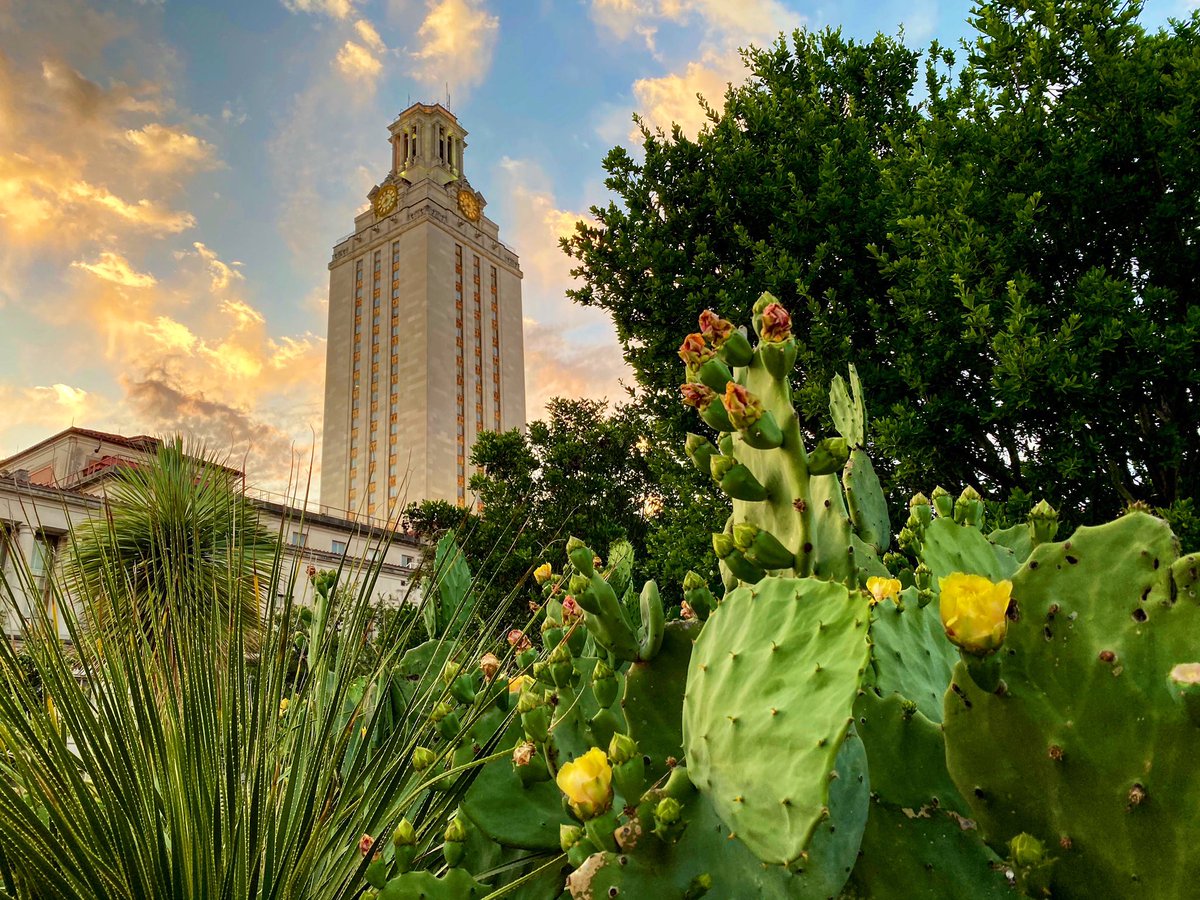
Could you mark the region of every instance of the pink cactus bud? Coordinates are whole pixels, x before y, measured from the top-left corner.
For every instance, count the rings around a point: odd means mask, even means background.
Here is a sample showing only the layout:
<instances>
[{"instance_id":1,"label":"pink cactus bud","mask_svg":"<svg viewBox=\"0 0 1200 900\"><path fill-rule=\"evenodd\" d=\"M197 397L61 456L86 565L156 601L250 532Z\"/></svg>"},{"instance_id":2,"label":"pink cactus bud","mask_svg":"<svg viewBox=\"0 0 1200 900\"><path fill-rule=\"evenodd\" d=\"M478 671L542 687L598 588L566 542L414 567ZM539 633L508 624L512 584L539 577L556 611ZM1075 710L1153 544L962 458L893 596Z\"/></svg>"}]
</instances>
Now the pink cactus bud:
<instances>
[{"instance_id":1,"label":"pink cactus bud","mask_svg":"<svg viewBox=\"0 0 1200 900\"><path fill-rule=\"evenodd\" d=\"M716 396L715 392L705 385L698 383L686 383L680 389L684 404L702 411L706 409Z\"/></svg>"},{"instance_id":2,"label":"pink cactus bud","mask_svg":"<svg viewBox=\"0 0 1200 900\"><path fill-rule=\"evenodd\" d=\"M568 595L563 601L562 608L564 621L577 618L582 615L582 610L574 598Z\"/></svg>"},{"instance_id":3,"label":"pink cactus bud","mask_svg":"<svg viewBox=\"0 0 1200 900\"><path fill-rule=\"evenodd\" d=\"M691 619L695 617L694 610L687 600L683 600L681 603L681 617L684 619Z\"/></svg>"},{"instance_id":4,"label":"pink cactus bud","mask_svg":"<svg viewBox=\"0 0 1200 900\"><path fill-rule=\"evenodd\" d=\"M374 843L374 840L370 834L364 833L360 839L358 846L360 854L365 857L369 854Z\"/></svg>"},{"instance_id":5,"label":"pink cactus bud","mask_svg":"<svg viewBox=\"0 0 1200 900\"><path fill-rule=\"evenodd\" d=\"M501 664L500 659L494 654L489 652L483 655L480 663L480 667L485 679L490 681L499 669Z\"/></svg>"},{"instance_id":6,"label":"pink cactus bud","mask_svg":"<svg viewBox=\"0 0 1200 900\"><path fill-rule=\"evenodd\" d=\"M306 569L306 573L307 577L311 580L316 577L317 571L315 565L309 564Z\"/></svg>"},{"instance_id":7,"label":"pink cactus bud","mask_svg":"<svg viewBox=\"0 0 1200 900\"><path fill-rule=\"evenodd\" d=\"M789 314L780 303L770 303L763 310L761 316L761 336L764 341L773 342L782 342L788 340L791 336L791 319Z\"/></svg>"},{"instance_id":8,"label":"pink cactus bud","mask_svg":"<svg viewBox=\"0 0 1200 900\"><path fill-rule=\"evenodd\" d=\"M520 629L512 629L507 636L507 641L511 647L519 653L529 649L532 645L530 640Z\"/></svg>"},{"instance_id":9,"label":"pink cactus bud","mask_svg":"<svg viewBox=\"0 0 1200 900\"><path fill-rule=\"evenodd\" d=\"M698 367L713 357L716 353L706 345L704 335L694 332L686 337L679 349L678 354L687 366L693 368Z\"/></svg>"},{"instance_id":10,"label":"pink cactus bud","mask_svg":"<svg viewBox=\"0 0 1200 900\"><path fill-rule=\"evenodd\" d=\"M743 386L733 382L728 382L723 402L732 424L739 429L744 429L752 426L763 416L763 407L761 401Z\"/></svg>"},{"instance_id":11,"label":"pink cactus bud","mask_svg":"<svg viewBox=\"0 0 1200 900\"><path fill-rule=\"evenodd\" d=\"M703 336L711 342L713 346L718 347L734 332L735 328L732 322L723 319L711 310L704 310L699 317L699 325Z\"/></svg>"},{"instance_id":12,"label":"pink cactus bud","mask_svg":"<svg viewBox=\"0 0 1200 900\"><path fill-rule=\"evenodd\" d=\"M521 767L528 765L531 761L536 750L535 745L529 741L525 741L516 745L512 758L514 766Z\"/></svg>"}]
</instances>

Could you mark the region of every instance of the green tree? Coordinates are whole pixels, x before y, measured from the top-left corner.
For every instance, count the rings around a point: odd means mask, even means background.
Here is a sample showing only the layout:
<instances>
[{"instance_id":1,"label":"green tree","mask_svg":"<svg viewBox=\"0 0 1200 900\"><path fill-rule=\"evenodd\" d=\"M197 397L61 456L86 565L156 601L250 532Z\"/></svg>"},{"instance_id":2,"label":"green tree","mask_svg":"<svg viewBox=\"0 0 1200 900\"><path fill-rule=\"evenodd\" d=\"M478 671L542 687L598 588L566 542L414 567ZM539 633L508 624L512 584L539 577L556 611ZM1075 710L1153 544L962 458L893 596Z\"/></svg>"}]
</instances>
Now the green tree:
<instances>
[{"instance_id":1,"label":"green tree","mask_svg":"<svg viewBox=\"0 0 1200 900\"><path fill-rule=\"evenodd\" d=\"M976 34L957 55L935 45L924 56L887 37L859 44L834 31L804 32L745 54L750 80L729 92L696 139L644 129L642 162L618 147L606 156L607 186L618 197L563 243L582 281L574 300L610 311L649 408L672 415L671 438L680 443L687 426L676 397L681 370L673 352L707 306L728 316L768 289L784 300L796 320L804 388L796 400L811 436L827 428L825 384L854 361L868 389L875 451L896 494L972 484L1003 500L1019 492L1048 498L1076 522L1102 520L1132 498L1171 509L1195 493L1200 473L1198 415L1200 308L1192 303L1200 276L1200 110L1200 13L1153 34L1138 24L1139 3L1038 1L977 3L971 19Z\"/></svg>"},{"instance_id":2,"label":"green tree","mask_svg":"<svg viewBox=\"0 0 1200 900\"><path fill-rule=\"evenodd\" d=\"M541 562L550 561L557 570L565 563L565 539L574 534L602 553L617 539L630 540L642 564L650 525L647 515L663 505L645 451L643 421L631 407L618 407L610 412L605 401L554 399L547 405L547 419L532 422L524 435L517 430L481 434L471 453L471 463L479 470L469 485L478 505L468 511L439 500L412 505L406 513L409 526L426 538L454 529L484 595L483 613L496 607Z\"/></svg>"},{"instance_id":3,"label":"green tree","mask_svg":"<svg viewBox=\"0 0 1200 900\"><path fill-rule=\"evenodd\" d=\"M236 487L231 470L186 450L180 438L164 443L147 463L118 470L107 490L106 513L83 522L72 534L70 554L65 567L72 593L84 598L88 627L101 634L136 634L145 642L170 654L172 636L183 623L197 628L214 622L219 632L236 629L251 638L258 627L261 601L271 596L278 538L259 524L256 509Z\"/></svg>"}]
</instances>

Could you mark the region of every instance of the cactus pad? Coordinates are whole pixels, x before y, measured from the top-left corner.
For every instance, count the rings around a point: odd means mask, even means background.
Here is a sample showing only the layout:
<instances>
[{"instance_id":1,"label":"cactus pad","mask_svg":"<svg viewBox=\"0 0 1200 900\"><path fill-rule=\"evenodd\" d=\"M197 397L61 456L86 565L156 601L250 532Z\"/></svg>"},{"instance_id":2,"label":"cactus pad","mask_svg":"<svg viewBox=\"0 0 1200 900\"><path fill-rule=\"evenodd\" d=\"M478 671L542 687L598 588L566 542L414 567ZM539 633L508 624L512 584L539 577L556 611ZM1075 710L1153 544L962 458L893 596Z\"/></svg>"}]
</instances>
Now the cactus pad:
<instances>
[{"instance_id":1,"label":"cactus pad","mask_svg":"<svg viewBox=\"0 0 1200 900\"><path fill-rule=\"evenodd\" d=\"M865 597L839 584L808 579L766 578L757 585L733 590L711 615L693 649L684 704L684 742L692 781L710 798L719 817L764 862L792 863L804 852L818 823L828 814L829 778L850 722L852 707L870 653L867 638L869 610ZM806 686L803 709L795 703L797 684Z\"/></svg>"},{"instance_id":2,"label":"cactus pad","mask_svg":"<svg viewBox=\"0 0 1200 900\"><path fill-rule=\"evenodd\" d=\"M1054 897L1194 898L1200 872L1196 835L1200 827L1200 790L1195 751L1200 732L1170 695L1165 678L1175 664L1196 660L1200 606L1175 584L1171 574L1178 546L1166 523L1142 513L1132 513L1108 525L1079 529L1067 542L1040 544L1013 579L1013 597L1020 612L999 655L1006 696L981 692L960 663L944 705L949 770L994 847L1025 831L1046 843L1057 860L1051 872Z\"/></svg>"}]
</instances>

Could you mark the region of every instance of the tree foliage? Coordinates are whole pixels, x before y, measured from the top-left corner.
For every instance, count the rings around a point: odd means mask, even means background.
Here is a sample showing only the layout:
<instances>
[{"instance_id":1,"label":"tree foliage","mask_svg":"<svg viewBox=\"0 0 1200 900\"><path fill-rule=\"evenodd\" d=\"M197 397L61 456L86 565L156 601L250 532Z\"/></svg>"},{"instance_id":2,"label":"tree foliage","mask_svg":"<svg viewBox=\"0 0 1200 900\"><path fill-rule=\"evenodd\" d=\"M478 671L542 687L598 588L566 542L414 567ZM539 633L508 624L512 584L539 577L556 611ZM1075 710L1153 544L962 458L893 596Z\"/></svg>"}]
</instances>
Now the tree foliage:
<instances>
[{"instance_id":1,"label":"tree foliage","mask_svg":"<svg viewBox=\"0 0 1200 900\"><path fill-rule=\"evenodd\" d=\"M1195 493L1200 477L1200 306L1195 305L1200 266L1200 13L1153 34L1138 24L1139 3L1010 0L977 4L970 20L975 33L956 54L935 44L923 55L886 36L859 44L836 31L804 32L745 54L750 80L729 92L696 138L643 129L643 160L618 147L604 159L608 188L618 197L563 243L582 282L573 299L611 312L648 407L673 418L673 440L682 441L685 419L676 399L680 367L674 351L706 306L728 316L770 289L791 309L800 339L798 408L807 431L817 436L827 429L825 384L854 361L867 385L875 450L897 494L972 484L997 497L1046 496L1076 522L1101 520L1132 499L1171 509Z\"/></svg>"},{"instance_id":2,"label":"tree foliage","mask_svg":"<svg viewBox=\"0 0 1200 900\"><path fill-rule=\"evenodd\" d=\"M532 422L524 434L517 430L481 433L471 452L471 462L478 470L469 483L477 504L468 511L440 500L411 505L406 514L409 526L426 538L454 529L468 562L484 589L483 611L492 609L542 561L550 561L557 571L565 563L565 540L574 534L603 553L615 540L628 539L641 554L649 528L646 512L655 508L658 495L642 443L644 424L631 407L619 407L610 412L604 401L556 398L547 405L547 419Z\"/></svg>"}]
</instances>

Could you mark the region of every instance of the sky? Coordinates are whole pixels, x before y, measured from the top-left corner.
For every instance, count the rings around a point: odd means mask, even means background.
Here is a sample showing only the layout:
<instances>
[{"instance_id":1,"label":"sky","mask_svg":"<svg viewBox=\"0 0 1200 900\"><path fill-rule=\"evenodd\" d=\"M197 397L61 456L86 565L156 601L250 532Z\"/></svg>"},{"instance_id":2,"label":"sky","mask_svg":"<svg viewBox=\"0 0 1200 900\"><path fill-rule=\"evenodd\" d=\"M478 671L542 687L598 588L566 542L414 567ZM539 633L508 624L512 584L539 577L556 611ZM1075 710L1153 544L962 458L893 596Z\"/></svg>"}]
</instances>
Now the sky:
<instances>
[{"instance_id":1,"label":"sky","mask_svg":"<svg viewBox=\"0 0 1200 900\"><path fill-rule=\"evenodd\" d=\"M463 168L523 266L527 416L537 419L551 396L621 399L628 376L610 321L599 311L574 307L566 297L570 265L556 243L592 205L608 202L600 160L617 143L636 149L633 113L662 128L676 122L693 134L703 120L696 93L718 102L727 84L744 80L738 47L771 43L780 32L836 26L855 38L903 30L908 44L955 43L968 32L966 0L292 0L0 0L0 459L72 424L127 434L183 432L238 461L254 487L280 491L298 471L319 476L329 258L390 162L387 127L410 102L446 102L469 133ZM1142 20L1154 26L1195 6L1197 0L1148 0Z\"/></svg>"}]
</instances>

